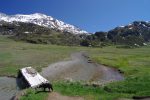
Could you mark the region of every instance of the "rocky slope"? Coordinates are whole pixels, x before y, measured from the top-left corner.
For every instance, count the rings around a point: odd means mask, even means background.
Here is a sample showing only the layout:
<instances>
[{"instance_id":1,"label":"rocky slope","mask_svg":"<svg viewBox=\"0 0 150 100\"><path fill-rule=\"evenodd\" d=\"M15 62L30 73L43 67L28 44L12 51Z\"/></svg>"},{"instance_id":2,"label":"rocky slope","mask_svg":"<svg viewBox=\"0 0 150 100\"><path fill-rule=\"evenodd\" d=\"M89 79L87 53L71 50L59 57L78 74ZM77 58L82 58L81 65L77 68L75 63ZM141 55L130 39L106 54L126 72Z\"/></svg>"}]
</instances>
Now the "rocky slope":
<instances>
[{"instance_id":1,"label":"rocky slope","mask_svg":"<svg viewBox=\"0 0 150 100\"><path fill-rule=\"evenodd\" d=\"M108 41L115 44L128 45L135 46L148 45L145 43L150 42L150 22L148 21L135 21L129 24L124 26L120 26L113 29L107 32L96 32L92 38L93 38L94 36L95 40L104 41L108 42Z\"/></svg>"},{"instance_id":2,"label":"rocky slope","mask_svg":"<svg viewBox=\"0 0 150 100\"><path fill-rule=\"evenodd\" d=\"M113 39L115 35L116 36L118 35L122 37L126 37L130 35L131 36L136 36L141 37L139 36L143 37L146 41L149 41L150 35L150 22L148 21L134 21L134 22L125 26L121 26L117 27L114 29L109 31L108 33L108 37L109 39Z\"/></svg>"}]
</instances>

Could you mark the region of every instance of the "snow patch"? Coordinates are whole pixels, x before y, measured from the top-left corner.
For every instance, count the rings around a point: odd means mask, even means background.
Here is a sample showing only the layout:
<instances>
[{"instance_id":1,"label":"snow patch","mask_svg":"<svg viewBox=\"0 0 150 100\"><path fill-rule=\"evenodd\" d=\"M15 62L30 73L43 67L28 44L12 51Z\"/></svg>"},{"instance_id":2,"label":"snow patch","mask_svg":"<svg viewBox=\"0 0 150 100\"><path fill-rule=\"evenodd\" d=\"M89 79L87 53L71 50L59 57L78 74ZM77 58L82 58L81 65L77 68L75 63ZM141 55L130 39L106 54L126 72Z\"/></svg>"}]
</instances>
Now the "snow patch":
<instances>
[{"instance_id":1,"label":"snow patch","mask_svg":"<svg viewBox=\"0 0 150 100\"><path fill-rule=\"evenodd\" d=\"M124 28L126 26L120 26L118 27Z\"/></svg>"},{"instance_id":2,"label":"snow patch","mask_svg":"<svg viewBox=\"0 0 150 100\"><path fill-rule=\"evenodd\" d=\"M148 44L144 43L142 44L145 46Z\"/></svg>"},{"instance_id":3,"label":"snow patch","mask_svg":"<svg viewBox=\"0 0 150 100\"><path fill-rule=\"evenodd\" d=\"M134 28L132 27L129 28L130 30Z\"/></svg>"}]
</instances>

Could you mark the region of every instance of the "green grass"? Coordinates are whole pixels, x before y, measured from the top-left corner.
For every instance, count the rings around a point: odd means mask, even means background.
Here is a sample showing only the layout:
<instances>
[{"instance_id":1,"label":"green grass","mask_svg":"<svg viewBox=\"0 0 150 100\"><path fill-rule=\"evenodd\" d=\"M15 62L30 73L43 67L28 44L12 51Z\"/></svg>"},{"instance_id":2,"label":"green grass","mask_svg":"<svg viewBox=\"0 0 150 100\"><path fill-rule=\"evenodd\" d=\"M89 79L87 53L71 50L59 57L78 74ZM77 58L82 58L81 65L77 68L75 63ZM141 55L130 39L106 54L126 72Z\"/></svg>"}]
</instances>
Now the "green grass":
<instances>
[{"instance_id":1,"label":"green grass","mask_svg":"<svg viewBox=\"0 0 150 100\"><path fill-rule=\"evenodd\" d=\"M75 96L80 96L84 98L86 100L116 100L117 98L126 97L131 97L132 95L125 93L112 93L105 91L103 87L99 87L87 86L82 84L78 82L73 83L67 82L55 82L53 83L54 85L54 90L58 92L59 92L64 95Z\"/></svg>"},{"instance_id":2,"label":"green grass","mask_svg":"<svg viewBox=\"0 0 150 100\"><path fill-rule=\"evenodd\" d=\"M150 52L150 46L145 46L145 47L130 49L121 49L113 47L108 47L100 49L96 48L95 49L90 51L90 56L91 54L92 59L99 63L114 67L124 72L125 80L120 82L116 82L109 84L107 84L104 89L111 93L124 94L124 93L129 95L138 96L150 96L150 59L150 55L149 50Z\"/></svg>"},{"instance_id":3,"label":"green grass","mask_svg":"<svg viewBox=\"0 0 150 100\"><path fill-rule=\"evenodd\" d=\"M19 69L23 67L32 66L38 70L39 71L42 69L40 68L46 67L50 64L55 62L58 61L65 60L69 58L71 53L76 51L78 47L70 47L64 46L46 45L36 44L32 44L21 42L16 42L7 38L8 37L0 36L0 75L16 75L18 70Z\"/></svg>"},{"instance_id":4,"label":"green grass","mask_svg":"<svg viewBox=\"0 0 150 100\"><path fill-rule=\"evenodd\" d=\"M45 67L52 63L63 60L67 60L72 52L83 51L84 51L88 52L90 56L95 62L113 67L119 69L124 72L125 80L119 82L115 82L108 84L104 87L99 87L93 88L95 87L84 86L79 83L54 82L54 90L61 93L65 95L77 96L81 96L87 99L88 100L114 100L117 98L123 98L127 97L130 98L133 96L150 96L150 55L149 50L150 52L150 46L146 46L139 48L128 49L116 48L115 46L111 46L102 48L94 48L76 47L58 46L54 45L50 45L32 44L21 42L16 42L7 38L7 37L0 36L0 75L17 75L17 70L20 68L28 66L32 66L38 70L38 71L43 67ZM35 100L36 97L40 96L42 100L44 100L46 96L48 95L44 93L38 94L38 95L34 93L35 92L31 90L26 94L28 94L27 96L23 96L24 100Z\"/></svg>"},{"instance_id":5,"label":"green grass","mask_svg":"<svg viewBox=\"0 0 150 100\"><path fill-rule=\"evenodd\" d=\"M139 96L150 96L150 92L149 88L150 90L150 84L149 86L150 82L150 75L145 76L147 75L140 77L141 76L137 77L130 77L128 78L124 81L120 82L116 82L109 84L106 86L105 85L105 90L107 90L112 93L121 93L132 94L136 96L136 95Z\"/></svg>"},{"instance_id":6,"label":"green grass","mask_svg":"<svg viewBox=\"0 0 150 100\"><path fill-rule=\"evenodd\" d=\"M27 92L26 95L23 96L19 99L22 100L46 100L48 96L48 92L41 92L37 93L37 92L31 89L29 89L25 92Z\"/></svg>"},{"instance_id":7,"label":"green grass","mask_svg":"<svg viewBox=\"0 0 150 100\"><path fill-rule=\"evenodd\" d=\"M82 85L81 83L77 82L72 83L70 82L64 82L60 81L62 82L53 82L54 91L57 92L61 93L62 95L73 96L78 96L82 97L86 100L117 100L115 99L123 97L125 98L129 97L128 98L132 96L131 94L123 93L110 93L104 90L103 87L95 87ZM22 96L20 100L46 100L48 96L48 93L46 92L41 92L37 93L35 90L29 89L28 88L26 95Z\"/></svg>"},{"instance_id":8,"label":"green grass","mask_svg":"<svg viewBox=\"0 0 150 100\"><path fill-rule=\"evenodd\" d=\"M126 76L135 75L143 74L147 73L145 74L150 74L150 55L149 50L150 52L150 46L146 46L148 47L144 47L132 49L121 49L113 47L106 47L101 49L97 48L96 48L92 50L90 50L90 54L93 60L99 63L114 67L123 71Z\"/></svg>"}]
</instances>

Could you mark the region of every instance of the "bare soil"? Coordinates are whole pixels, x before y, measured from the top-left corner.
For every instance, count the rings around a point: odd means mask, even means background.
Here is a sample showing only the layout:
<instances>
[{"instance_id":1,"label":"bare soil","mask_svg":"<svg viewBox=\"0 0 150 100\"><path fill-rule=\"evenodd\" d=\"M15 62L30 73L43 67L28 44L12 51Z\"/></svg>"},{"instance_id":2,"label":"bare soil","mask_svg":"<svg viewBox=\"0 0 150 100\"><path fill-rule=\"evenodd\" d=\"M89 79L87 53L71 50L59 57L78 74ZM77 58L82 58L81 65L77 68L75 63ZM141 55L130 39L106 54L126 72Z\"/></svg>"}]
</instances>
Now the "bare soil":
<instances>
[{"instance_id":1,"label":"bare soil","mask_svg":"<svg viewBox=\"0 0 150 100\"><path fill-rule=\"evenodd\" d=\"M64 96L56 92L53 92L49 94L48 100L85 100L81 97L74 97L68 96Z\"/></svg>"}]
</instances>

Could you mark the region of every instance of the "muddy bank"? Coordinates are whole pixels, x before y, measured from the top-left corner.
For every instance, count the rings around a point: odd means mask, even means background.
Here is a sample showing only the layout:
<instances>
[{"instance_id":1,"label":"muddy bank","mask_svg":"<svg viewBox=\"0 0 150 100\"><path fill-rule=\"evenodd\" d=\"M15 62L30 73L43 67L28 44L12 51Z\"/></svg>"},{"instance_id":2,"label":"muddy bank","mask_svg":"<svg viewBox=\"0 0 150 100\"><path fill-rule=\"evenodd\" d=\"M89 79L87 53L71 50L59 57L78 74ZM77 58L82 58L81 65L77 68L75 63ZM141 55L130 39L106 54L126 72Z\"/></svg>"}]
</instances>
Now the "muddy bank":
<instances>
[{"instance_id":1,"label":"muddy bank","mask_svg":"<svg viewBox=\"0 0 150 100\"><path fill-rule=\"evenodd\" d=\"M18 90L16 82L16 78L4 77L0 77L0 100L10 100L18 91Z\"/></svg>"},{"instance_id":2,"label":"muddy bank","mask_svg":"<svg viewBox=\"0 0 150 100\"><path fill-rule=\"evenodd\" d=\"M64 96L56 92L52 92L54 93L50 93L48 99L49 100L85 100L81 97L74 97L68 96Z\"/></svg>"},{"instance_id":3,"label":"muddy bank","mask_svg":"<svg viewBox=\"0 0 150 100\"><path fill-rule=\"evenodd\" d=\"M79 52L71 55L71 60L67 61L63 61L55 63L50 65L46 68L43 68L41 74L45 77L49 79L50 81L57 80L73 80L78 81L95 82L103 82L114 81L123 80L124 78L117 70L109 67L92 62L86 54L85 52Z\"/></svg>"}]
</instances>

